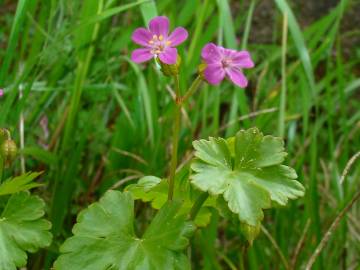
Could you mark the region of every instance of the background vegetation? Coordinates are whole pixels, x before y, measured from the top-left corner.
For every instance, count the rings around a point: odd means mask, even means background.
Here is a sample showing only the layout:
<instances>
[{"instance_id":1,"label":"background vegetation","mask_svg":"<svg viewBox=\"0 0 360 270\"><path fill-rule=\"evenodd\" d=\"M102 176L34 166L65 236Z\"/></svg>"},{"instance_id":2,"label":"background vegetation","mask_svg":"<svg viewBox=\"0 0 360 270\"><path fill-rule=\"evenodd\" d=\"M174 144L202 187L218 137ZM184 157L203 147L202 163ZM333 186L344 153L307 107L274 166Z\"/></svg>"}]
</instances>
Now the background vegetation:
<instances>
[{"instance_id":1,"label":"background vegetation","mask_svg":"<svg viewBox=\"0 0 360 270\"><path fill-rule=\"evenodd\" d=\"M85 1L63 0L0 0L0 87L5 88L5 95L0 100L0 126L10 129L21 149L22 155L10 170L14 173L25 171L45 171L40 180L46 185L36 191L48 204L48 215L53 224L54 242L49 249L33 256L29 263L29 269L47 269L57 255L59 245L70 235L77 212L99 198L107 189L122 189L143 175L166 175L170 157L170 143L173 88L171 80L163 76L153 63L148 69L130 62L129 53L135 46L130 39L132 31L158 14L168 16L172 24L187 27L190 37L180 50L183 59L181 83L183 89L193 80L200 60L200 51L205 43L212 41L234 48L246 48L251 51L257 67L247 72L251 85L244 91L226 82L218 87L205 86L182 112L186 124L182 126L180 147L181 165L186 164L192 156L191 140L213 136L232 136L238 129L256 126L265 133L284 136L289 154L288 163L297 170L300 180L306 188L306 196L284 208L266 212L263 232L250 248L239 232L237 223L222 220L214 211L209 227L196 231L191 252L194 269L300 269L304 267L333 220L359 189L360 167L355 164L345 180L340 182L342 172L350 158L360 150L359 7L359 1L308 1L261 0L234 1L230 0L158 1L92 0ZM359 204L353 207L332 236L318 260L315 269L360 269L360 208ZM137 205L137 213L144 211L143 203ZM215 232L216 224L222 229Z\"/></svg>"}]
</instances>

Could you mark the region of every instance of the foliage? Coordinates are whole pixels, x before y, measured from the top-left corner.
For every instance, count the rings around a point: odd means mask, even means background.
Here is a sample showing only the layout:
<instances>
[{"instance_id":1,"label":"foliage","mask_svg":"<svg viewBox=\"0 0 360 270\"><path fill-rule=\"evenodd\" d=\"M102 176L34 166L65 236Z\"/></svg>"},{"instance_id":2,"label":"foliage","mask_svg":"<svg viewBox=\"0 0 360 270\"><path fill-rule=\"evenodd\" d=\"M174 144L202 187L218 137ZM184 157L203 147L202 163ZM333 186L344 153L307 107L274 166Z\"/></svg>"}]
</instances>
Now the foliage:
<instances>
[{"instance_id":1,"label":"foliage","mask_svg":"<svg viewBox=\"0 0 360 270\"><path fill-rule=\"evenodd\" d=\"M54 238L51 247L31 256L26 269L50 269L59 254L58 248L70 234L78 212L102 196L109 188L130 189L129 185L138 186L136 197L143 201L151 199L151 203L135 202L137 217L134 221L135 228L145 228L155 212L167 199L170 154L173 149L170 136L173 132L175 82L162 74L158 63L152 61L146 65L136 65L128 59L136 46L130 38L135 28L146 26L156 15L167 15L171 21L170 30L180 25L187 29L190 37L177 49L181 59L179 84L181 95L195 77L204 45L210 41L231 49L250 51L256 67L245 72L250 85L242 91L227 81L215 86L202 83L202 88L186 101L181 111L181 124L179 129L178 166L189 168L192 158L191 143L195 140L212 137L210 141L226 143L234 165L236 132L256 126L265 134L281 136L286 143L287 165L293 167L306 191L303 198L288 201L285 208L281 203L290 198L288 192L269 192L264 185L256 185L267 200L256 208L259 212L251 218L258 223L264 205L279 206L265 211L261 226L254 227L239 221L239 214L231 211L223 193L209 197L195 219L196 226L204 211L208 213L205 226L198 228L191 239L191 248L187 249L193 269L303 269L337 215L359 188L360 167L356 159L345 181L340 181L342 172L353 155L360 150L359 76L360 50L358 44L358 1L313 1L309 0L243 1L218 0L187 1L155 0L43 1L20 0L16 1L2 1L0 21L0 88L4 90L0 100L0 126L9 129L21 155L0 173L1 180L15 178L27 171L46 171L46 177L41 178L42 188L30 190L44 199L53 226ZM331 242L323 248L312 269L343 268L356 268L360 259L359 209L356 203L330 235ZM175 181L175 199L184 200L178 212L187 215L199 197L208 194L191 184L187 176L181 181ZM139 179L146 175L159 176L151 189L144 194ZM34 181L12 187L12 181L6 181L7 192L32 187ZM0 197L0 209L4 208L13 193ZM245 239L253 243L250 247Z\"/></svg>"},{"instance_id":2,"label":"foliage","mask_svg":"<svg viewBox=\"0 0 360 270\"><path fill-rule=\"evenodd\" d=\"M28 190L37 187L41 186L42 184L37 183L33 182L34 179L38 177L41 173L34 172L34 173L29 172L29 173L24 174L16 177L10 178L6 180L1 184L0 185L0 196L3 195L13 194L22 191Z\"/></svg>"},{"instance_id":3,"label":"foliage","mask_svg":"<svg viewBox=\"0 0 360 270\"><path fill-rule=\"evenodd\" d=\"M195 228L190 222L186 222L183 216L176 215L181 204L173 202L166 203L157 214L141 238L134 233L134 204L130 193L122 193L118 191L108 191L101 199L79 214L77 222L73 230L74 236L68 239L61 248L62 254L55 263L55 269L87 269L91 270L120 269L157 269L161 270L172 269L191 269L188 260L182 251L188 244L188 238Z\"/></svg>"},{"instance_id":4,"label":"foliage","mask_svg":"<svg viewBox=\"0 0 360 270\"><path fill-rule=\"evenodd\" d=\"M132 194L135 199L140 199L145 202L151 202L152 207L159 210L166 202L168 198L168 180L159 178L154 176L146 176L138 180L140 181L135 184L130 185L125 189L132 193ZM179 213L188 214L192 206L199 193L191 188L188 178L188 173L179 173L175 180L175 187L174 196L175 200L183 201ZM197 226L206 226L210 221L211 213L207 207L214 207L217 201L208 199L204 204L194 221Z\"/></svg>"},{"instance_id":5,"label":"foliage","mask_svg":"<svg viewBox=\"0 0 360 270\"><path fill-rule=\"evenodd\" d=\"M39 249L50 245L52 238L51 234L49 230L52 224L43 218L45 205L43 200L26 192L22 192L11 195L0 217L0 269L5 270L14 270L18 267L22 267L26 265L27 257L26 252L35 252Z\"/></svg>"},{"instance_id":6,"label":"foliage","mask_svg":"<svg viewBox=\"0 0 360 270\"><path fill-rule=\"evenodd\" d=\"M256 127L247 130L239 131L235 137L227 140L220 138L212 138L208 141L204 140L195 141L194 144L196 160L192 164L192 169L195 173L191 177L193 184L200 189L214 195L223 195L231 211L238 214L240 221L250 226L258 227L263 217L262 209L270 208L272 200L281 205L287 204L288 198L294 199L304 194L304 189L302 185L295 180L297 176L294 170L288 166L281 165L286 155L284 151L282 139L269 136L263 136Z\"/></svg>"}]
</instances>

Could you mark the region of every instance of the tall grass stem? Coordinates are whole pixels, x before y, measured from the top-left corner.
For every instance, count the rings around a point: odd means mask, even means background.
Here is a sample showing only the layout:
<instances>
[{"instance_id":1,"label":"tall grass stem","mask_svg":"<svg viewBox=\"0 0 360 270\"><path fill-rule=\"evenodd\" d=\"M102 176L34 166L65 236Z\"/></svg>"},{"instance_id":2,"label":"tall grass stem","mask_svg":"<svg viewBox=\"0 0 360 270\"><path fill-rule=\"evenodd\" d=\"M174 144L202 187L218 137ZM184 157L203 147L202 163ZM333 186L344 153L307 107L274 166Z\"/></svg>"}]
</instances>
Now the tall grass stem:
<instances>
[{"instance_id":1,"label":"tall grass stem","mask_svg":"<svg viewBox=\"0 0 360 270\"><path fill-rule=\"evenodd\" d=\"M286 99L286 75L287 77L286 70L286 61L287 45L288 23L288 16L286 11L285 10L283 19L282 40L282 48L281 69L282 78L281 87L280 106L279 111L278 128L278 132L279 136L284 137L285 131L285 121Z\"/></svg>"}]
</instances>

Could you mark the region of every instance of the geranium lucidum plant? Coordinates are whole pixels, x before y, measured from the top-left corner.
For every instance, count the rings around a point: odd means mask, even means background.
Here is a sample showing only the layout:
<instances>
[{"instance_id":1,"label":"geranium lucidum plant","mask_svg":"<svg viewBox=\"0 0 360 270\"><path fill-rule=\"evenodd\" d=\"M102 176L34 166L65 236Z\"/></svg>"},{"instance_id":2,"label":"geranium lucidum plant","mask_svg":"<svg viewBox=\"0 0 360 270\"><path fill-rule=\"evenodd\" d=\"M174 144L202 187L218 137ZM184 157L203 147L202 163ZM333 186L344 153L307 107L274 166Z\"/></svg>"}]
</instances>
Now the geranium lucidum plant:
<instances>
[{"instance_id":1,"label":"geranium lucidum plant","mask_svg":"<svg viewBox=\"0 0 360 270\"><path fill-rule=\"evenodd\" d=\"M67 239L60 249L62 254L55 263L55 269L67 270L144 269L164 270L175 269L189 269L191 264L184 251L195 228L208 225L212 213L207 208L214 208L227 217L229 212L238 217L241 225L239 229L251 244L258 233L264 215L263 210L275 205L286 205L288 199L294 199L304 194L304 188L297 180L296 172L291 168L282 164L286 156L283 139L271 136L265 136L256 128L241 130L233 137L194 141L195 156L190 165L177 172L178 146L181 118L181 108L196 91L204 81L213 84L218 84L226 78L241 88L245 88L248 82L242 70L254 67L249 51L232 50L210 43L204 47L201 54L202 62L199 67L199 74L184 95L181 95L179 80L180 57L175 47L185 41L188 34L184 28L178 27L169 35L169 20L162 16L151 20L148 28L139 28L134 31L132 40L143 47L132 52L131 58L136 64L154 59L159 64L164 75L173 77L176 95L174 102L172 153L169 169L169 173L166 177L148 176L144 177L134 184L127 186L125 191L108 191L100 200L81 212L73 229L74 236ZM137 198L150 203L152 207L159 210L142 236L137 236L134 231L134 202Z\"/></svg>"}]
</instances>

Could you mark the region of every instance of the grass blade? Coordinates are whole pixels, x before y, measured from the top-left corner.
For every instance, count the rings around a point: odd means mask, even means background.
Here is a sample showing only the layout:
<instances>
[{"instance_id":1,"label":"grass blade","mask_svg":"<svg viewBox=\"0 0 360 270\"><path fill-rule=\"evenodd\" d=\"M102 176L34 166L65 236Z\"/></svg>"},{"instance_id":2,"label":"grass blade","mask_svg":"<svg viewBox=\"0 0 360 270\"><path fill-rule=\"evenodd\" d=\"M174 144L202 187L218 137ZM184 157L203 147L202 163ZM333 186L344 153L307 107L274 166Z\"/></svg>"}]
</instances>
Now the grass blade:
<instances>
[{"instance_id":1,"label":"grass blade","mask_svg":"<svg viewBox=\"0 0 360 270\"><path fill-rule=\"evenodd\" d=\"M275 2L282 13L288 15L288 19L289 29L292 37L294 41L296 47L304 69L305 73L307 77L310 89L310 93L313 98L317 97L316 96L316 92L314 74L310 56L308 51L306 47L305 41L301 30L297 21L291 9L285 0L275 0Z\"/></svg>"}]
</instances>

